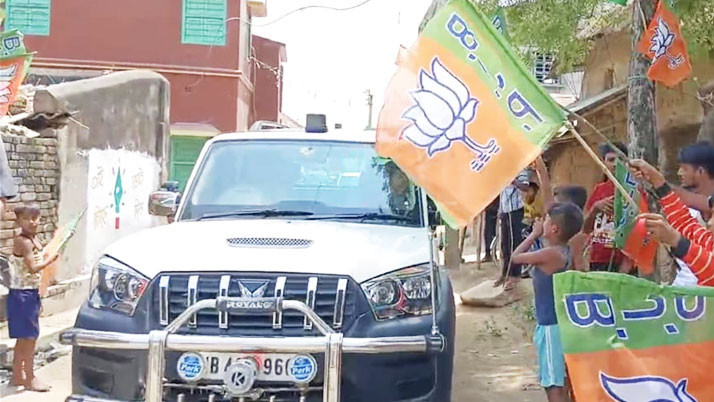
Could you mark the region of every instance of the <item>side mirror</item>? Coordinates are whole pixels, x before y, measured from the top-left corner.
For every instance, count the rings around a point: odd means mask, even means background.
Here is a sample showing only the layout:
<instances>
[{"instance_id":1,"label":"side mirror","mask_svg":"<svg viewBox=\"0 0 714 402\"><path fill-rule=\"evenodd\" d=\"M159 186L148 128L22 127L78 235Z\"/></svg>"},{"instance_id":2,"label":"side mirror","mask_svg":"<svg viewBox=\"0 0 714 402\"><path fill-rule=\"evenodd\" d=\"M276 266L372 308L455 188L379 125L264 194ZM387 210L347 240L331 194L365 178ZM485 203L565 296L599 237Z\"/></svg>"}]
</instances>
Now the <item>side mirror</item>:
<instances>
[{"instance_id":1,"label":"side mirror","mask_svg":"<svg viewBox=\"0 0 714 402\"><path fill-rule=\"evenodd\" d=\"M151 193L149 200L149 213L154 216L170 217L176 213L178 208L180 193L172 191L162 191L164 190Z\"/></svg>"},{"instance_id":2,"label":"side mirror","mask_svg":"<svg viewBox=\"0 0 714 402\"><path fill-rule=\"evenodd\" d=\"M178 193L179 191L179 182L177 181L169 181L164 183L161 187L161 189L169 192L173 192Z\"/></svg>"}]
</instances>

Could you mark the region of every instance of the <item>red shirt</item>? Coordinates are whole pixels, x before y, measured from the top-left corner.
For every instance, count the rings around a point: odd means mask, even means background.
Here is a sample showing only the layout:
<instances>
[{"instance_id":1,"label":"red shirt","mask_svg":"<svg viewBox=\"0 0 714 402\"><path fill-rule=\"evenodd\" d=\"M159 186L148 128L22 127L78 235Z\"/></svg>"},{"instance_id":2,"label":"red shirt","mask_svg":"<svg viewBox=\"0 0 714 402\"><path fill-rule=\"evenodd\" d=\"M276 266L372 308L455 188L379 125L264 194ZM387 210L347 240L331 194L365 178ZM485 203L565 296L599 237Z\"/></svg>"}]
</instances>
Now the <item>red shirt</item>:
<instances>
[{"instance_id":1,"label":"red shirt","mask_svg":"<svg viewBox=\"0 0 714 402\"><path fill-rule=\"evenodd\" d=\"M592 233L592 245L590 253L590 263L608 263L612 260L614 265L619 265L623 256L621 252L614 248L615 228L614 215L598 211L596 215ZM592 210L595 203L603 199L614 196L615 192L615 185L608 180L595 186L591 195L586 204L585 209L588 213Z\"/></svg>"}]
</instances>

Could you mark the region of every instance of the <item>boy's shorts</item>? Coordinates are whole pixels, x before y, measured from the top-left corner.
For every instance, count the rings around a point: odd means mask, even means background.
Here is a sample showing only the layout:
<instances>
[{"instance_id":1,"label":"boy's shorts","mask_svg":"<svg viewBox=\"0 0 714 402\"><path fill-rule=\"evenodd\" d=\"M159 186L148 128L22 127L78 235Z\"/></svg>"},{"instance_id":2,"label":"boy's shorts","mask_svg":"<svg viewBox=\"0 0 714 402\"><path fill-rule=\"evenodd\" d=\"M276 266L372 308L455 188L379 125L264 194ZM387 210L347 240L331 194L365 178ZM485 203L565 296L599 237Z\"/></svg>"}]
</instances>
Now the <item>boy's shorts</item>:
<instances>
[{"instance_id":1,"label":"boy's shorts","mask_svg":"<svg viewBox=\"0 0 714 402\"><path fill-rule=\"evenodd\" d=\"M539 366L539 379L542 387L547 388L555 386L562 387L565 385L566 370L565 369L565 362L558 325L537 325L534 335L534 344L537 350Z\"/></svg>"},{"instance_id":2,"label":"boy's shorts","mask_svg":"<svg viewBox=\"0 0 714 402\"><path fill-rule=\"evenodd\" d=\"M39 335L39 318L41 303L39 293L37 289L9 289L9 293L6 301L9 336L14 339L36 339Z\"/></svg>"}]
</instances>

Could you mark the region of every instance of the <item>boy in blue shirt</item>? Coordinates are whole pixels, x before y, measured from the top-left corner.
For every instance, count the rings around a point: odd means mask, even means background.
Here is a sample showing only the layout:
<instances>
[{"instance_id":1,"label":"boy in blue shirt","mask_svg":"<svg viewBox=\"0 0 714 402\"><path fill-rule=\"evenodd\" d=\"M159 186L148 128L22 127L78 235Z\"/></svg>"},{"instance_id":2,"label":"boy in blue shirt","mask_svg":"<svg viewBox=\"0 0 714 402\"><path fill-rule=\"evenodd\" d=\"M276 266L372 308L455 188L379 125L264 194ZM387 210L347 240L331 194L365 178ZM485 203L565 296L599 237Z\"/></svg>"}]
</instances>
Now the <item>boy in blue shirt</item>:
<instances>
[{"instance_id":1,"label":"boy in blue shirt","mask_svg":"<svg viewBox=\"0 0 714 402\"><path fill-rule=\"evenodd\" d=\"M581 209L574 204L569 203L555 203L550 206L544 220L539 220L534 223L532 232L514 251L512 257L513 263L534 265L533 280L537 325L534 337L534 344L537 348L539 364L539 377L541 385L545 390L549 402L564 402L568 400L565 384L566 373L564 356L557 323L553 289L553 275L568 270L571 264L571 258L568 241L582 229L583 217ZM546 245L538 251L528 251L537 239L542 237Z\"/></svg>"}]
</instances>

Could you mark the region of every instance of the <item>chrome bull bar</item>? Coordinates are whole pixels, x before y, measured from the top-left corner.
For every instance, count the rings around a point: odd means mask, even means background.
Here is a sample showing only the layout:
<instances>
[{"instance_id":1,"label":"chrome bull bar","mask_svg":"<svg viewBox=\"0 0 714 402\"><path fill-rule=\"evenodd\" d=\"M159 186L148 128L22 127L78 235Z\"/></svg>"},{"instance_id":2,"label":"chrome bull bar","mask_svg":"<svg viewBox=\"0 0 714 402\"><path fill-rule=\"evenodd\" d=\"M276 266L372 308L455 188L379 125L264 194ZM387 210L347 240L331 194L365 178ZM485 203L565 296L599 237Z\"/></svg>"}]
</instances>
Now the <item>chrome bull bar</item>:
<instances>
[{"instance_id":1,"label":"chrome bull bar","mask_svg":"<svg viewBox=\"0 0 714 402\"><path fill-rule=\"evenodd\" d=\"M190 306L162 330L154 330L146 334L132 334L76 329L71 329L62 333L59 339L63 344L93 348L136 350L148 350L145 398L145 402L161 402L163 397L165 360L165 351L188 352L293 353L324 353L323 402L340 402L342 353L359 354L373 354L407 352L422 353L439 352L444 350L446 340L439 334L418 336L364 338L345 338L342 333L337 333L311 309L304 302L277 298L247 298L219 297L199 301ZM322 335L314 337L244 337L181 335L176 333L195 314L202 309L213 309L238 315L281 312L285 310L295 310L301 312ZM76 395L71 395L67 401L111 401Z\"/></svg>"}]
</instances>

